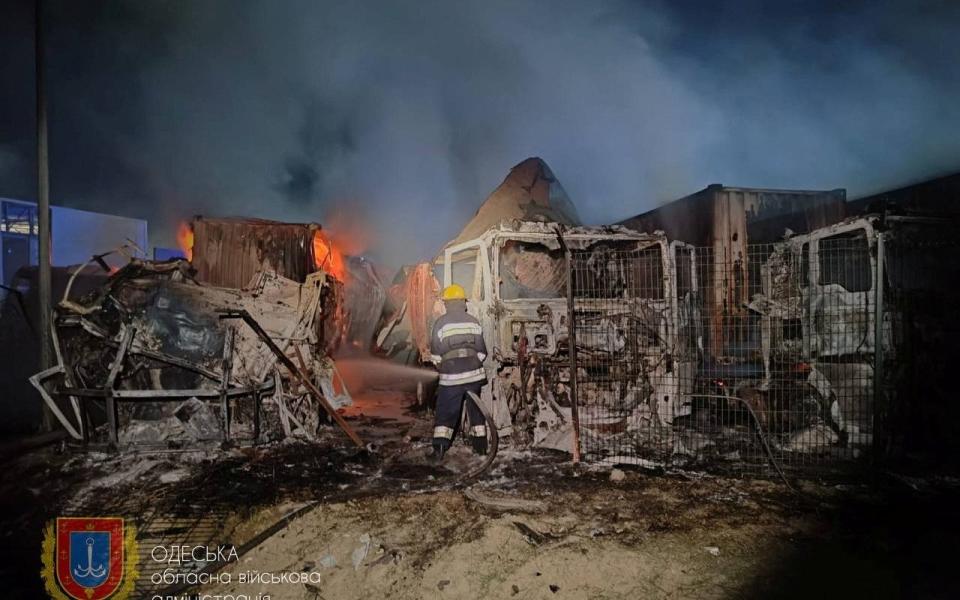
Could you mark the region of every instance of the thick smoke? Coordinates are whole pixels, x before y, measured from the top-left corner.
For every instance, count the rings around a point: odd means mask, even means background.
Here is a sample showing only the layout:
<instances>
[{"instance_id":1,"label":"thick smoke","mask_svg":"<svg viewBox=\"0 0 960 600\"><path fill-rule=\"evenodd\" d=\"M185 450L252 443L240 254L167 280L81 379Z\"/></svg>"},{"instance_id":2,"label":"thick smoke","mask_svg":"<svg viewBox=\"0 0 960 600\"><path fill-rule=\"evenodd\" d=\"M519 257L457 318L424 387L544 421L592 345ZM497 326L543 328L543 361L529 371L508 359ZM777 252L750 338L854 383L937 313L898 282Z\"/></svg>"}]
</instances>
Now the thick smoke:
<instances>
[{"instance_id":1,"label":"thick smoke","mask_svg":"<svg viewBox=\"0 0 960 600\"><path fill-rule=\"evenodd\" d=\"M950 3L901 6L871 2L837 11L830 4L756 3L733 9L720 2L707 12L675 3L485 0L481 2L131 2L98 9L54 2L51 8L50 61L54 195L57 202L149 218L155 244L171 244L175 222L196 213L359 224L381 258L393 264L427 257L455 234L512 165L530 155L542 156L560 178L584 218L596 224L621 219L718 181L730 185L799 188L847 188L853 196L957 168L960 151L956 43L960 11ZM31 190L28 179L18 183L0 179L0 195L10 189ZM8 157L2 164L32 164L32 156ZM32 97L26 95L23 122L32 119Z\"/></svg>"}]
</instances>

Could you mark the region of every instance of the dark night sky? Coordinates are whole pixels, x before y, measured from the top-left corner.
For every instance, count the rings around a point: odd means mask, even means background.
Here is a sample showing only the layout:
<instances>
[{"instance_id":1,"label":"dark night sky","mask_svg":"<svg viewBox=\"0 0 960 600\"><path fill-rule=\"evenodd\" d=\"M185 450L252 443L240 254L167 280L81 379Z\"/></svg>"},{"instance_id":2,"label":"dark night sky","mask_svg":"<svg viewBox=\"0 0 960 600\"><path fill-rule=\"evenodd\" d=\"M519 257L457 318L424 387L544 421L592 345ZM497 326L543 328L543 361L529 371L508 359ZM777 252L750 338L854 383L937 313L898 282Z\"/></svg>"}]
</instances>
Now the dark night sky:
<instances>
[{"instance_id":1,"label":"dark night sky","mask_svg":"<svg viewBox=\"0 0 960 600\"><path fill-rule=\"evenodd\" d=\"M383 253L395 261L422 258L450 239L514 162L539 154L551 165L587 220L598 223L625 217L716 182L749 187L847 188L851 197L960 168L960 2L665 2L488 0L481 2L205 2L132 0L108 2L49 1L47 7L53 203L148 218L154 243L170 244L174 222L198 213L337 222L336 214L361 215L379 231ZM0 8L0 196L34 198L33 3L7 0Z\"/></svg>"}]
</instances>

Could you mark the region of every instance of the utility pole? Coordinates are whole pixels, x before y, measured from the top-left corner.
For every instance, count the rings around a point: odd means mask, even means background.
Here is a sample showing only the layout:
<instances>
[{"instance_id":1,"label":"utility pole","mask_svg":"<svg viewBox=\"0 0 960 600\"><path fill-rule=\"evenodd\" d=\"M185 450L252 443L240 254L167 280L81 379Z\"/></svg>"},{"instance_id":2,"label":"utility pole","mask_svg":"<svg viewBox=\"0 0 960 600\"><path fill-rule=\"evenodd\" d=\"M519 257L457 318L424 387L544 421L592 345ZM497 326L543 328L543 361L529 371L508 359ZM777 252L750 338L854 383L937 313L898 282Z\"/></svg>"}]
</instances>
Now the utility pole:
<instances>
[{"instance_id":1,"label":"utility pole","mask_svg":"<svg viewBox=\"0 0 960 600\"><path fill-rule=\"evenodd\" d=\"M47 136L46 90L44 73L43 12L43 0L35 0L35 58L37 161L38 244L39 248L38 286L39 310L40 361L42 370L53 366L53 352L51 340L52 297L51 282L51 255L48 155ZM51 431L53 423L49 409L44 402L43 425L44 431Z\"/></svg>"}]
</instances>

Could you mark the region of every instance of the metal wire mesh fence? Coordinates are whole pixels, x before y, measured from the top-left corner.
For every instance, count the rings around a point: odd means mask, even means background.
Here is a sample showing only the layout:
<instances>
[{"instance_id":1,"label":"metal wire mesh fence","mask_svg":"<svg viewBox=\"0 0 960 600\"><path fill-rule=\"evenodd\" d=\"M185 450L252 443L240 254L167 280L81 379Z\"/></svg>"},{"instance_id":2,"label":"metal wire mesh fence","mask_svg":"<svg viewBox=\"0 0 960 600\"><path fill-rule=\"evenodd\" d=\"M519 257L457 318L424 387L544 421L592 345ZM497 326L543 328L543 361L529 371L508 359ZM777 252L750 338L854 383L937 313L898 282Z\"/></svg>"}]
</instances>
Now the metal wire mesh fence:
<instances>
[{"instance_id":1,"label":"metal wire mesh fence","mask_svg":"<svg viewBox=\"0 0 960 600\"><path fill-rule=\"evenodd\" d=\"M882 376L879 380L876 450L880 456L933 462L940 467L960 461L960 405L956 397L956 366L960 360L960 322L955 315L960 302L960 242L953 223L922 218L889 217L889 232L885 233L883 275L886 287L883 323Z\"/></svg>"},{"instance_id":2,"label":"metal wire mesh fence","mask_svg":"<svg viewBox=\"0 0 960 600\"><path fill-rule=\"evenodd\" d=\"M885 370L893 355L891 324L903 311L890 306L895 294L884 282L883 238L868 221L856 221L793 237L776 244L702 247L662 242L634 248L596 246L571 253L577 400L582 451L588 460L679 466L762 469L770 467L824 469L853 464L874 454L877 417L891 376Z\"/></svg>"}]
</instances>

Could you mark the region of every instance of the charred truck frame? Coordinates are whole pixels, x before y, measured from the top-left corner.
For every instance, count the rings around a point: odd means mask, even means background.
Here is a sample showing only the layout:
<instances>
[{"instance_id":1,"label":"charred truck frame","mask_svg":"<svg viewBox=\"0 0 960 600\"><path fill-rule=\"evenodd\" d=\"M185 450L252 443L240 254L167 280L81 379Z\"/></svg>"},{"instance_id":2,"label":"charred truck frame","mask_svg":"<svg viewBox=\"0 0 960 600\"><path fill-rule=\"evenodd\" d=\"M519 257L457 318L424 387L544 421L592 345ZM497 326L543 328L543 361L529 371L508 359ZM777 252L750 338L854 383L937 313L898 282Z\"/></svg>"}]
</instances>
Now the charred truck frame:
<instances>
[{"instance_id":1,"label":"charred truck frame","mask_svg":"<svg viewBox=\"0 0 960 600\"><path fill-rule=\"evenodd\" d=\"M538 222L515 222L490 229L476 239L447 247L440 259L444 285L459 284L467 290L469 310L481 321L488 348L493 349L486 362L491 382L482 393L499 428L521 443L573 451L575 413L570 388L581 380L577 393L583 428L603 427L607 418L597 400L607 392L615 393L620 403L613 411L619 414L643 403L664 427L691 409L684 399L691 390L682 387L693 378L677 376L695 368L700 337L693 331L696 287L693 251L685 244L669 242L663 234L641 234L621 227L557 229L557 225ZM581 358L602 354L614 359L602 378L592 380L580 364L571 379L570 318L576 319L577 345ZM568 292L572 291L578 302L574 316Z\"/></svg>"},{"instance_id":2,"label":"charred truck frame","mask_svg":"<svg viewBox=\"0 0 960 600\"><path fill-rule=\"evenodd\" d=\"M511 432L516 443L583 453L590 460L646 464L811 467L836 466L906 442L904 415L936 425L931 415L952 411L942 390L950 387L943 374L923 373L923 356L956 354L947 337L934 333L949 322L944 282L957 277L957 245L950 240L948 221L877 215L849 219L769 244L750 244L732 261L716 255L714 249L668 240L663 233L639 233L621 227L593 228L518 221L493 227L475 239L449 246L437 260L445 285L456 283L467 289L470 310L480 321L491 353L485 364L491 379L482 397L502 433ZM734 285L743 301L736 306L710 306ZM723 353L712 353L709 342L712 331L723 333ZM915 394L919 387L931 388L921 410Z\"/></svg>"},{"instance_id":3,"label":"charred truck frame","mask_svg":"<svg viewBox=\"0 0 960 600\"><path fill-rule=\"evenodd\" d=\"M343 340L348 326L342 298L345 263L316 224L288 224L256 220L196 218L190 231L194 238L192 262L179 259L163 262L132 260L97 289L79 299L72 298L69 284L57 309L53 333L58 365L30 379L71 437L98 445L177 448L206 443L253 443L285 436L314 438L325 413L338 423L356 445L363 445L335 410L352 402L330 356Z\"/></svg>"},{"instance_id":4,"label":"charred truck frame","mask_svg":"<svg viewBox=\"0 0 960 600\"><path fill-rule=\"evenodd\" d=\"M949 375L939 366L957 355L955 338L949 334L957 294L947 290L959 275L958 249L951 220L899 215L870 215L851 218L778 243L762 267L762 293L754 296L749 308L759 314L763 369L762 389L771 389L786 366L801 365L811 390L815 390L822 426L820 434L841 458L853 458L871 447L879 454L906 447L916 448L924 436L955 422L956 410L951 408ZM931 437L943 440L952 437L940 434Z\"/></svg>"}]
</instances>

